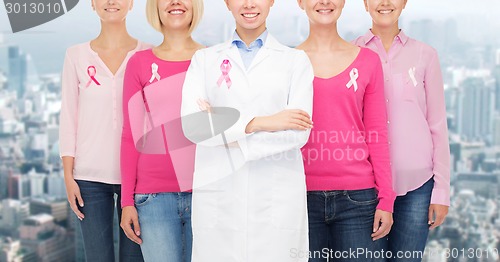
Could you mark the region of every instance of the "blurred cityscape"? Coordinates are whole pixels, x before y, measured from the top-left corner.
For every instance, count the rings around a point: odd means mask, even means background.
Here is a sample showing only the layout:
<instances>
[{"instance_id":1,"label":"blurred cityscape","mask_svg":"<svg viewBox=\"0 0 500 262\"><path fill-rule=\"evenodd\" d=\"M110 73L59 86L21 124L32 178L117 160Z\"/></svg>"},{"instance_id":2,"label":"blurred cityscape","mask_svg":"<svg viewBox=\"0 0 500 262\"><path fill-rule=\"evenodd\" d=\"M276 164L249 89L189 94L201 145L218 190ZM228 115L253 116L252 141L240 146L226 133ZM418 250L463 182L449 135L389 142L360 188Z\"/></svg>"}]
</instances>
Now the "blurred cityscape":
<instances>
[{"instance_id":1,"label":"blurred cityscape","mask_svg":"<svg viewBox=\"0 0 500 262\"><path fill-rule=\"evenodd\" d=\"M4 41L0 33L0 262L27 261L85 261L81 237L75 216L68 206L58 146L58 117L60 109L61 92L59 71L40 75L30 54L14 43ZM495 43L472 43L458 35L457 20L450 19L439 22L428 20L415 20L408 23L407 34L435 47L439 51L445 82L445 91L450 137L452 198L450 212L444 225L431 232L424 261L433 262L458 261L499 261L498 252L500 248L500 72L500 46ZM282 39L291 39L285 43L297 44L307 36L307 28L298 18L285 21ZM220 34L207 31L199 35L208 45L226 40L232 30L232 25L224 24ZM365 31L353 32L346 34L346 39L353 39Z\"/></svg>"}]
</instances>

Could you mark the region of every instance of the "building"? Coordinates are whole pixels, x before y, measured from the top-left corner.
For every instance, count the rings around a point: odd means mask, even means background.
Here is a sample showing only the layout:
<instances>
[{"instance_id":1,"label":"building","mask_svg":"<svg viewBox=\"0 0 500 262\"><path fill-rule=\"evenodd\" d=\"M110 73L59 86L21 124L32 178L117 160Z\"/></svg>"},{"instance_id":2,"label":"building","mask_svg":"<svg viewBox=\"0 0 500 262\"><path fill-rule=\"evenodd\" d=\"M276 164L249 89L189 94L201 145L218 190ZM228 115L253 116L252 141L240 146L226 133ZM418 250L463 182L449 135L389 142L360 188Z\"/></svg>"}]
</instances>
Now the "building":
<instances>
[{"instance_id":1,"label":"building","mask_svg":"<svg viewBox=\"0 0 500 262\"><path fill-rule=\"evenodd\" d=\"M462 92L461 92L459 105L459 115L457 119L458 123L458 134L469 140L491 140L493 120L495 112L494 81L490 78L467 78L461 85Z\"/></svg>"},{"instance_id":2,"label":"building","mask_svg":"<svg viewBox=\"0 0 500 262\"><path fill-rule=\"evenodd\" d=\"M38 261L42 262L63 261L73 261L74 255L74 244L68 236L65 229L55 224L54 219L51 215L43 214L38 214L40 215L31 216L25 219L19 229L20 233L21 243L22 245L35 251L37 255Z\"/></svg>"},{"instance_id":3,"label":"building","mask_svg":"<svg viewBox=\"0 0 500 262\"><path fill-rule=\"evenodd\" d=\"M18 228L22 221L30 215L29 204L28 202L24 202L17 200L10 199L2 200L2 219L0 225L1 228L8 230L14 230Z\"/></svg>"},{"instance_id":4,"label":"building","mask_svg":"<svg viewBox=\"0 0 500 262\"><path fill-rule=\"evenodd\" d=\"M31 250L25 248L21 246L21 242L18 240L13 240L8 237L6 238L0 238L0 262L37 262L37 257L35 252Z\"/></svg>"},{"instance_id":5,"label":"building","mask_svg":"<svg viewBox=\"0 0 500 262\"><path fill-rule=\"evenodd\" d=\"M26 90L28 74L28 58L26 54L20 50L19 46L8 46L8 69L9 89L17 91L17 98L22 98Z\"/></svg>"},{"instance_id":6,"label":"building","mask_svg":"<svg viewBox=\"0 0 500 262\"><path fill-rule=\"evenodd\" d=\"M35 198L30 201L30 212L32 215L43 214L48 214L53 217L55 222L60 223L66 221L68 217L68 204L66 198L57 198L50 196L46 195L41 197Z\"/></svg>"},{"instance_id":7,"label":"building","mask_svg":"<svg viewBox=\"0 0 500 262\"><path fill-rule=\"evenodd\" d=\"M28 176L19 174L14 174L9 176L8 183L8 192L9 198L13 199L22 200L27 198L31 196L31 188L30 179Z\"/></svg>"},{"instance_id":8,"label":"building","mask_svg":"<svg viewBox=\"0 0 500 262\"><path fill-rule=\"evenodd\" d=\"M489 199L497 199L499 189L498 186L498 174L470 173L461 173L458 174L455 182L454 187L461 190L469 190L473 192L476 196L480 196Z\"/></svg>"},{"instance_id":9,"label":"building","mask_svg":"<svg viewBox=\"0 0 500 262\"><path fill-rule=\"evenodd\" d=\"M29 180L30 188L30 197L38 197L44 195L46 191L45 189L45 185L46 175L41 173L37 173L34 167L24 176L27 176Z\"/></svg>"},{"instance_id":10,"label":"building","mask_svg":"<svg viewBox=\"0 0 500 262\"><path fill-rule=\"evenodd\" d=\"M66 189L65 184L64 177L62 172L54 172L46 177L47 183L47 194L55 198L62 199L66 199Z\"/></svg>"}]
</instances>

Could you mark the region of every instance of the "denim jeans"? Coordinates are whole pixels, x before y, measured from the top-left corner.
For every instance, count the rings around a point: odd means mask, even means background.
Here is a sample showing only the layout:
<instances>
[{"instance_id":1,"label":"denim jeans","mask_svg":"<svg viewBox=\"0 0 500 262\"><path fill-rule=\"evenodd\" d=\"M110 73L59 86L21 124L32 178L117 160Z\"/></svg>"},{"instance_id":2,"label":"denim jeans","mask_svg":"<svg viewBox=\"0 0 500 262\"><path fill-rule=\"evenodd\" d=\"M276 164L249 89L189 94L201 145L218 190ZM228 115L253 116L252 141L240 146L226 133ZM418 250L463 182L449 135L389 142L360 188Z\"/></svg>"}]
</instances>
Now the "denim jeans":
<instances>
[{"instance_id":1,"label":"denim jeans","mask_svg":"<svg viewBox=\"0 0 500 262\"><path fill-rule=\"evenodd\" d=\"M135 194L135 204L139 217L139 222L141 230L141 237L143 242L141 246L145 261L150 262L191 262L192 240L191 217L191 193L159 193L157 194Z\"/></svg>"},{"instance_id":2,"label":"denim jeans","mask_svg":"<svg viewBox=\"0 0 500 262\"><path fill-rule=\"evenodd\" d=\"M119 226L119 222L115 225L113 219L116 206L120 207L121 193L121 189L120 185L107 184L98 182L75 180L79 186L84 203L84 207L79 207L80 211L84 214L85 218L80 223L83 237L86 259L89 262L115 262L113 227L116 226L119 228L119 262L139 262L143 261L140 246L129 240ZM120 221L121 215L121 208L117 208L118 218ZM114 197L116 193L117 199L116 204Z\"/></svg>"},{"instance_id":3,"label":"denim jeans","mask_svg":"<svg viewBox=\"0 0 500 262\"><path fill-rule=\"evenodd\" d=\"M394 215L393 213L394 222L390 234L388 235L387 250L391 251L392 257L387 261L397 261L414 262L421 261L423 257L418 253L424 251L429 231L428 218L428 212L430 204L431 196L434 185L434 181L432 178L419 188L406 194L406 195L397 197L394 206Z\"/></svg>"},{"instance_id":4,"label":"denim jeans","mask_svg":"<svg viewBox=\"0 0 500 262\"><path fill-rule=\"evenodd\" d=\"M378 258L381 253L377 252L376 243L380 241L386 241L386 239L381 239L374 242L371 236L373 229L374 216L378 202L377 194L374 188L361 190L311 191L307 192L309 229L310 257L309 261L314 262L339 261L382 261Z\"/></svg>"}]
</instances>

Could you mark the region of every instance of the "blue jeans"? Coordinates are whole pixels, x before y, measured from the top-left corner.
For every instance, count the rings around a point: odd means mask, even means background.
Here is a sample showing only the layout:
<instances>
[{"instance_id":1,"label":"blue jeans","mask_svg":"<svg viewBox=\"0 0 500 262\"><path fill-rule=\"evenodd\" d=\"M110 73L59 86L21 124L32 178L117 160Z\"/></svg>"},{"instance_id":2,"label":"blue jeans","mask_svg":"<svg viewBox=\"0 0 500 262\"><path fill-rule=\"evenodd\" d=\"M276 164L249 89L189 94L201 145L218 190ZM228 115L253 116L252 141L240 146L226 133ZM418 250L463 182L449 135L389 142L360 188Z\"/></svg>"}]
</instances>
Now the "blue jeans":
<instances>
[{"instance_id":1,"label":"blue jeans","mask_svg":"<svg viewBox=\"0 0 500 262\"><path fill-rule=\"evenodd\" d=\"M314 262L339 261L379 261L377 258L380 252L376 252L376 243L387 240L381 239L374 242L371 236L373 229L374 216L378 202L377 194L374 188L361 190L311 191L307 193L309 228L310 257L309 261Z\"/></svg>"},{"instance_id":2,"label":"blue jeans","mask_svg":"<svg viewBox=\"0 0 500 262\"><path fill-rule=\"evenodd\" d=\"M394 222L390 233L388 236L387 248L392 254L392 258L387 261L397 261L414 262L421 261L422 257L419 253L413 251L424 251L429 231L428 218L428 212L430 204L431 196L434 185L434 181L432 178L419 188L406 194L406 195L397 197L394 206L394 212L393 216Z\"/></svg>"},{"instance_id":3,"label":"blue jeans","mask_svg":"<svg viewBox=\"0 0 500 262\"><path fill-rule=\"evenodd\" d=\"M86 261L97 262L114 262L115 258L113 232L114 223L113 219L116 205L120 206L121 194L121 186L90 181L76 180L80 190L84 203L84 207L79 207L80 211L84 214L85 218L80 222L83 238L86 257ZM129 240L120 227L116 225L119 229L119 262L139 262L143 261L140 246ZM117 208L119 221L121 217L121 208ZM118 201L115 203L114 197L116 193Z\"/></svg>"},{"instance_id":4,"label":"blue jeans","mask_svg":"<svg viewBox=\"0 0 500 262\"><path fill-rule=\"evenodd\" d=\"M191 217L191 193L182 193L135 194L135 204L139 217L139 221L142 241L141 248L146 262L191 262L192 240Z\"/></svg>"}]
</instances>

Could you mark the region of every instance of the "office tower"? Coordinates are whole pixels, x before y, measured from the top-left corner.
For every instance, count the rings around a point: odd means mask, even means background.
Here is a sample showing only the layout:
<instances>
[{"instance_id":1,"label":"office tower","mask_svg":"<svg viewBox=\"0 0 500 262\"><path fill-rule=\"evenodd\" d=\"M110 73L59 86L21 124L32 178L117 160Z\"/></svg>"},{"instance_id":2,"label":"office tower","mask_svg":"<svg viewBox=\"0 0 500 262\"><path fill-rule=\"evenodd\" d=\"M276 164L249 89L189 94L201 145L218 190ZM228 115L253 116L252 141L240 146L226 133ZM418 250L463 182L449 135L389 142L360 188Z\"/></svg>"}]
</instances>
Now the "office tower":
<instances>
[{"instance_id":1,"label":"office tower","mask_svg":"<svg viewBox=\"0 0 500 262\"><path fill-rule=\"evenodd\" d=\"M2 219L0 225L4 229L11 230L15 230L20 225L23 220L29 216L29 203L11 199L7 199L2 201Z\"/></svg>"},{"instance_id":2,"label":"office tower","mask_svg":"<svg viewBox=\"0 0 500 262\"><path fill-rule=\"evenodd\" d=\"M47 194L57 199L64 199L66 198L66 194L65 183L63 173L58 171L59 172L54 172L46 177L47 183Z\"/></svg>"},{"instance_id":3,"label":"office tower","mask_svg":"<svg viewBox=\"0 0 500 262\"><path fill-rule=\"evenodd\" d=\"M459 104L458 129L458 134L470 140L491 140L492 127L494 114L495 102L494 91L493 86L494 82L491 78L481 77L483 78L476 77L467 79L461 83L461 92Z\"/></svg>"},{"instance_id":4,"label":"office tower","mask_svg":"<svg viewBox=\"0 0 500 262\"><path fill-rule=\"evenodd\" d=\"M3 238L0 237L0 262L37 262L37 257L35 252L31 250L24 248L19 240L13 240L11 237Z\"/></svg>"},{"instance_id":5,"label":"office tower","mask_svg":"<svg viewBox=\"0 0 500 262\"><path fill-rule=\"evenodd\" d=\"M22 200L28 198L31 194L30 182L29 177L24 175L18 174L11 174L9 177L8 182L8 192L9 198L13 199Z\"/></svg>"},{"instance_id":6,"label":"office tower","mask_svg":"<svg viewBox=\"0 0 500 262\"><path fill-rule=\"evenodd\" d=\"M73 256L74 244L68 236L65 229L55 224L53 216L46 214L41 214L32 216L25 219L19 229L22 246L32 249L37 253L38 261L42 262L57 261L73 261Z\"/></svg>"},{"instance_id":7,"label":"office tower","mask_svg":"<svg viewBox=\"0 0 500 262\"><path fill-rule=\"evenodd\" d=\"M28 62L26 54L22 52L18 46L8 46L8 72L9 86L10 90L15 90L18 98L22 98L26 90L27 80L27 64Z\"/></svg>"},{"instance_id":8,"label":"office tower","mask_svg":"<svg viewBox=\"0 0 500 262\"><path fill-rule=\"evenodd\" d=\"M53 217L55 222L60 224L67 221L68 215L68 209L69 207L66 198L56 198L50 195L46 195L41 197L35 198L30 201L30 212L32 215L43 214L48 214Z\"/></svg>"}]
</instances>

